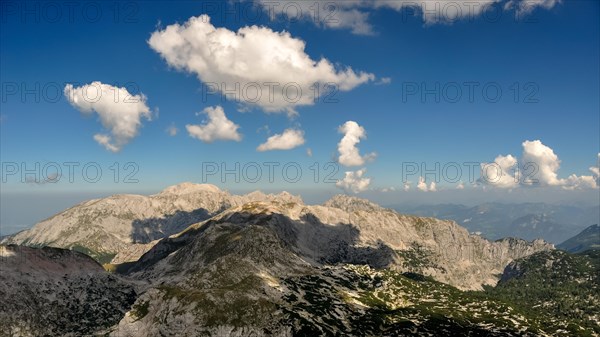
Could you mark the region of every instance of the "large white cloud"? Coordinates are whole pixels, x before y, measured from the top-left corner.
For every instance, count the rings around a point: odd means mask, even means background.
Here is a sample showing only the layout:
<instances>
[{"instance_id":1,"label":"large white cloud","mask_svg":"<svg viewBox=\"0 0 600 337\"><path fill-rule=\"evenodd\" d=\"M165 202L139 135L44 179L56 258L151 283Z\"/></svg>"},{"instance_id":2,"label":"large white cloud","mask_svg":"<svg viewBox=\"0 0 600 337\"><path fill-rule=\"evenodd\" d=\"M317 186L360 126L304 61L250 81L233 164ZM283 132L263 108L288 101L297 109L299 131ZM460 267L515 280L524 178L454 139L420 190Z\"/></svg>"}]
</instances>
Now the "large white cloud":
<instances>
[{"instance_id":1,"label":"large white cloud","mask_svg":"<svg viewBox=\"0 0 600 337\"><path fill-rule=\"evenodd\" d=\"M130 94L126 88L120 88L96 81L79 87L75 87L71 84L67 84L64 89L64 93L70 104L85 114L90 115L94 112L96 112L102 125L110 134L101 133L94 135L94 139L108 150L112 152L117 152L137 135L143 119L151 120L151 112L146 103L147 98L144 94L134 95Z\"/></svg>"},{"instance_id":2,"label":"large white cloud","mask_svg":"<svg viewBox=\"0 0 600 337\"><path fill-rule=\"evenodd\" d=\"M183 24L172 24L161 30L153 32L148 42L151 48L160 54L170 66L197 75L206 88L223 93L234 92L227 96L243 103L256 105L268 112L281 112L296 113L295 107L314 104L317 91L315 83L322 87L327 83L333 83L340 91L348 91L363 83L375 80L375 75L363 72L356 72L349 67L341 69L336 67L328 60L324 58L316 61L305 53L305 41L293 37L287 32L276 32L268 28L253 26L240 28L237 32L213 26L208 15L202 15L197 17L192 17Z\"/></svg>"},{"instance_id":3,"label":"large white cloud","mask_svg":"<svg viewBox=\"0 0 600 337\"><path fill-rule=\"evenodd\" d=\"M520 160L511 155L503 156L501 155L496 158L493 163L485 163L481 165L482 169L482 176L478 182L502 188L513 188L522 185L526 186L561 187L565 189L599 188L599 171L598 166L590 167L591 175L585 175L579 176L572 174L565 179L559 177L558 172L560 168L561 161L552 148L548 147L539 140L522 142L523 152Z\"/></svg>"},{"instance_id":4,"label":"large white cloud","mask_svg":"<svg viewBox=\"0 0 600 337\"><path fill-rule=\"evenodd\" d=\"M503 11L515 9L517 15L527 15L536 8L550 9L562 1L559 0L484 0L475 1L467 0L450 1L438 0L345 0L316 2L312 1L282 0L278 1L264 0L253 0L264 8L272 17L284 16L291 20L303 19L311 21L322 27L334 29L350 29L354 34L365 35L374 34L374 29L369 21L370 14L377 9L385 8L394 10L399 12L405 10L413 10L414 15L420 15L426 24L449 23L459 20L469 20L481 15L493 5L500 3L505 3L494 10L489 16L495 20L499 15L503 15Z\"/></svg>"},{"instance_id":5,"label":"large white cloud","mask_svg":"<svg viewBox=\"0 0 600 337\"><path fill-rule=\"evenodd\" d=\"M232 141L240 141L242 137L238 132L239 125L236 124L227 118L222 107L220 106L208 107L203 110L202 114L206 114L209 119L205 121L200 125L186 125L186 128L190 136L207 143L211 143L217 140Z\"/></svg>"},{"instance_id":6,"label":"large white cloud","mask_svg":"<svg viewBox=\"0 0 600 337\"><path fill-rule=\"evenodd\" d=\"M258 146L257 151L261 152L273 150L289 150L302 145L305 143L304 137L304 133L302 130L294 129L287 129L281 134L276 134L268 138L266 142Z\"/></svg>"},{"instance_id":7,"label":"large white cloud","mask_svg":"<svg viewBox=\"0 0 600 337\"><path fill-rule=\"evenodd\" d=\"M563 185L564 181L558 178L558 170L560 167L560 161L558 157L551 148L545 145L539 140L535 140L533 141L526 141L522 143L523 148L523 152L521 160L525 171L523 172L532 172L531 177L524 173L523 176L522 183L527 184L538 184L544 186L552 186ZM533 171L527 169L527 165L529 165L532 164Z\"/></svg>"},{"instance_id":8,"label":"large white cloud","mask_svg":"<svg viewBox=\"0 0 600 337\"><path fill-rule=\"evenodd\" d=\"M336 182L336 186L348 192L359 193L364 191L368 189L371 182L370 178L363 177L367 170L365 168L355 171L346 171L343 179Z\"/></svg>"},{"instance_id":9,"label":"large white cloud","mask_svg":"<svg viewBox=\"0 0 600 337\"><path fill-rule=\"evenodd\" d=\"M338 131L344 135L338 144L338 149L339 155L338 162L345 166L362 166L366 161L374 159L376 155L375 153L371 153L364 156L360 155L357 145L362 139L366 139L366 132L364 128L354 121L347 121L337 129Z\"/></svg>"}]
</instances>

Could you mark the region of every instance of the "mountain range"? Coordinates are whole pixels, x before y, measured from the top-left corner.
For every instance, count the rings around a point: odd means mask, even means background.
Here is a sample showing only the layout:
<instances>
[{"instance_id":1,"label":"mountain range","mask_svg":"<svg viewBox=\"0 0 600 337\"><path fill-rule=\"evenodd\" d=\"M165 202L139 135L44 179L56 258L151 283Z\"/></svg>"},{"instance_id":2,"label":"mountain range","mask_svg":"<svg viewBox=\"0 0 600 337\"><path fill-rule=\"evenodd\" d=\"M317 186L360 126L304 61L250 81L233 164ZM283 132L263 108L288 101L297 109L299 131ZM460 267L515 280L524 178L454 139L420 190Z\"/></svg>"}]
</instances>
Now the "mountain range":
<instances>
[{"instance_id":1,"label":"mountain range","mask_svg":"<svg viewBox=\"0 0 600 337\"><path fill-rule=\"evenodd\" d=\"M495 240L505 237L517 237L529 240L540 238L555 244L561 243L591 225L600 223L600 205L591 207L578 206L556 205L541 203L522 203L518 204L496 203L485 203L475 206L469 206L453 204L425 205L416 206L394 205L389 207L403 213L453 220L473 233L477 233L491 240Z\"/></svg>"},{"instance_id":2,"label":"mountain range","mask_svg":"<svg viewBox=\"0 0 600 337\"><path fill-rule=\"evenodd\" d=\"M589 227L584 230L580 233L558 245L557 244L557 248L567 251L571 253L577 253L584 252L590 250L596 249L600 249L600 226L597 224Z\"/></svg>"},{"instance_id":3,"label":"mountain range","mask_svg":"<svg viewBox=\"0 0 600 337\"><path fill-rule=\"evenodd\" d=\"M136 260L160 239L179 232L191 225L207 219L231 207L255 200L269 200L275 198L286 200L293 197L286 193L276 196L256 192L241 196L232 195L212 185L204 184L184 183L167 188L158 194L148 196L140 195L116 195L105 198L86 201L72 207L36 224L30 229L2 238L1 243L34 246L34 247L49 246L80 251L103 263L118 263Z\"/></svg>"},{"instance_id":4,"label":"mountain range","mask_svg":"<svg viewBox=\"0 0 600 337\"><path fill-rule=\"evenodd\" d=\"M0 320L0 336L87 335L136 336L524 336L599 336L598 254L577 255L555 250L553 245L542 240L528 241L512 237L490 241L450 221L402 214L356 197L338 195L321 205L305 205L300 198L284 192L272 196L257 192L237 197L214 186L183 183L151 196L122 195L81 203L3 241L0 294L4 300ZM528 291L527 300L519 300L519 291L543 284L544 291ZM96 261L79 252L90 252ZM85 233L101 233L88 239ZM550 302L547 294L557 295ZM33 321L19 317L37 317Z\"/></svg>"},{"instance_id":5,"label":"mountain range","mask_svg":"<svg viewBox=\"0 0 600 337\"><path fill-rule=\"evenodd\" d=\"M168 242L187 237L186 233L196 226L205 226L205 222L224 221L247 225L255 217L266 213L265 223L275 223L272 229L300 255L311 263L366 263L378 267L393 267L430 276L463 289L479 289L485 284L494 284L502 270L511 260L545 249L551 249L552 245L539 240L530 243L520 239L503 239L491 242L476 235L472 235L452 221L404 215L362 199L341 195L334 197L322 205L305 205L301 198L285 192L275 195L268 195L258 192L240 196L230 194L212 185L185 183L165 189L160 193L146 197L139 195L118 195L82 203L39 223L30 229L5 238L1 243L34 246L48 246L76 250L87 254L102 263L117 264L136 261L149 250L152 254Z\"/></svg>"}]
</instances>

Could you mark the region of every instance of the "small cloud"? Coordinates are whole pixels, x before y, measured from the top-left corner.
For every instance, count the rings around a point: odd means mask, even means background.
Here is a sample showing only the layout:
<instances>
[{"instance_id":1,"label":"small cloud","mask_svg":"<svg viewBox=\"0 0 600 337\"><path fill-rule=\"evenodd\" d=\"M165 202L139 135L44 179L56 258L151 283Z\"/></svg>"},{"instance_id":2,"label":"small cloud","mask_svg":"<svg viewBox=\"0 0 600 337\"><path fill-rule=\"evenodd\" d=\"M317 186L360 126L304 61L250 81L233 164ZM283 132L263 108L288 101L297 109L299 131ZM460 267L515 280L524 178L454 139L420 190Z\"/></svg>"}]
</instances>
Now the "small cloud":
<instances>
[{"instance_id":1,"label":"small cloud","mask_svg":"<svg viewBox=\"0 0 600 337\"><path fill-rule=\"evenodd\" d=\"M366 139L366 132L364 128L354 121L348 121L338 128L338 131L344 135L338 144L338 151L339 153L338 162L345 166L359 166L363 165L368 161L374 160L376 156L376 153L371 153L364 156L360 155L357 145L362 139Z\"/></svg>"},{"instance_id":2,"label":"small cloud","mask_svg":"<svg viewBox=\"0 0 600 337\"><path fill-rule=\"evenodd\" d=\"M75 87L71 84L67 84L64 89L64 94L71 105L86 115L90 115L94 112L98 114L102 126L110 132L110 134L98 134L94 135L94 139L108 150L112 152L118 152L128 143L137 136L138 132L142 125L142 119L151 120L152 117L150 109L146 103L147 98L144 94L134 95L130 94L126 88L119 88L96 81L88 85L84 85L80 87Z\"/></svg>"},{"instance_id":3,"label":"small cloud","mask_svg":"<svg viewBox=\"0 0 600 337\"><path fill-rule=\"evenodd\" d=\"M348 192L359 193L367 190L371 182L371 178L363 178L363 175L368 171L364 168L356 171L349 171L345 172L344 178L336 183L336 186Z\"/></svg>"},{"instance_id":4,"label":"small cloud","mask_svg":"<svg viewBox=\"0 0 600 337\"><path fill-rule=\"evenodd\" d=\"M61 177L61 175L57 172L47 173L49 174L45 177L29 177L31 176L26 177L25 181L27 184L36 185L44 185L48 183L55 183L59 181ZM39 178L44 178L42 179Z\"/></svg>"},{"instance_id":5,"label":"small cloud","mask_svg":"<svg viewBox=\"0 0 600 337\"><path fill-rule=\"evenodd\" d=\"M257 134L263 132L263 131L268 135L272 134L271 133L270 128L268 125L264 125L264 126L258 128L256 131Z\"/></svg>"},{"instance_id":6,"label":"small cloud","mask_svg":"<svg viewBox=\"0 0 600 337\"><path fill-rule=\"evenodd\" d=\"M465 189L465 185L464 184L461 180L456 187L456 189L461 190Z\"/></svg>"},{"instance_id":7,"label":"small cloud","mask_svg":"<svg viewBox=\"0 0 600 337\"><path fill-rule=\"evenodd\" d=\"M294 129L289 128L285 130L282 134L276 134L268 138L265 143L261 144L257 147L257 151L261 152L275 150L289 150L305 144L304 136L304 132L302 130Z\"/></svg>"},{"instance_id":8,"label":"small cloud","mask_svg":"<svg viewBox=\"0 0 600 337\"><path fill-rule=\"evenodd\" d=\"M552 8L557 4L561 3L561 0L509 0L504 6L504 10L509 10L514 8L516 10L516 14L517 18L521 18L533 12L538 7L548 10Z\"/></svg>"},{"instance_id":9,"label":"small cloud","mask_svg":"<svg viewBox=\"0 0 600 337\"><path fill-rule=\"evenodd\" d=\"M564 189L571 190L586 188L590 188L595 189L599 187L597 171L598 167L590 167L591 175L578 176L572 173L567 179L559 178L558 171L560 167L561 161L552 148L548 147L539 140L522 142L523 152L520 160L511 155L504 156L500 155L495 159L493 163L482 163L481 177L477 182L487 185L502 188L513 188L521 186L560 187Z\"/></svg>"},{"instance_id":10,"label":"small cloud","mask_svg":"<svg viewBox=\"0 0 600 337\"><path fill-rule=\"evenodd\" d=\"M513 188L519 186L518 177L516 171L518 162L517 158L509 154L505 156L499 154L492 163L481 163L481 177L477 182L487 185L493 186L499 188Z\"/></svg>"},{"instance_id":11,"label":"small cloud","mask_svg":"<svg viewBox=\"0 0 600 337\"><path fill-rule=\"evenodd\" d=\"M375 85L386 85L391 84L392 80L390 77L384 77L375 83Z\"/></svg>"},{"instance_id":12,"label":"small cloud","mask_svg":"<svg viewBox=\"0 0 600 337\"><path fill-rule=\"evenodd\" d=\"M430 184L429 191L431 192L435 192L437 191L437 187L435 182L431 182Z\"/></svg>"},{"instance_id":13,"label":"small cloud","mask_svg":"<svg viewBox=\"0 0 600 337\"><path fill-rule=\"evenodd\" d=\"M247 113L251 111L252 111L252 109L251 107L247 105L243 105L238 103L236 109L238 112L243 113Z\"/></svg>"},{"instance_id":14,"label":"small cloud","mask_svg":"<svg viewBox=\"0 0 600 337\"><path fill-rule=\"evenodd\" d=\"M98 144L102 145L108 150L115 153L120 151L120 147L117 146L112 144L112 139L109 135L103 134L94 134L93 138Z\"/></svg>"},{"instance_id":15,"label":"small cloud","mask_svg":"<svg viewBox=\"0 0 600 337\"><path fill-rule=\"evenodd\" d=\"M228 141L241 141L241 136L238 132L239 126L227 118L222 107L220 105L215 107L208 107L198 114L206 114L209 119L205 121L200 125L186 125L186 129L191 137L196 138L206 143L211 143L217 140Z\"/></svg>"},{"instance_id":16,"label":"small cloud","mask_svg":"<svg viewBox=\"0 0 600 337\"><path fill-rule=\"evenodd\" d=\"M174 124L171 124L166 130L167 133L171 136L175 136L177 135L179 130L178 129Z\"/></svg>"},{"instance_id":17,"label":"small cloud","mask_svg":"<svg viewBox=\"0 0 600 337\"><path fill-rule=\"evenodd\" d=\"M313 155L312 149L311 148L307 148L306 151L306 153L308 157L312 157Z\"/></svg>"},{"instance_id":18,"label":"small cloud","mask_svg":"<svg viewBox=\"0 0 600 337\"><path fill-rule=\"evenodd\" d=\"M436 192L437 190L437 186L435 182L431 182L429 186L427 184L424 178L423 177L419 177L419 180L417 185L417 189L424 192Z\"/></svg>"},{"instance_id":19,"label":"small cloud","mask_svg":"<svg viewBox=\"0 0 600 337\"><path fill-rule=\"evenodd\" d=\"M600 154L599 152L597 165L589 168L589 171L593 174L590 176L578 176L573 174L566 179L563 188L569 190L579 189L586 188L596 189L600 187Z\"/></svg>"}]
</instances>

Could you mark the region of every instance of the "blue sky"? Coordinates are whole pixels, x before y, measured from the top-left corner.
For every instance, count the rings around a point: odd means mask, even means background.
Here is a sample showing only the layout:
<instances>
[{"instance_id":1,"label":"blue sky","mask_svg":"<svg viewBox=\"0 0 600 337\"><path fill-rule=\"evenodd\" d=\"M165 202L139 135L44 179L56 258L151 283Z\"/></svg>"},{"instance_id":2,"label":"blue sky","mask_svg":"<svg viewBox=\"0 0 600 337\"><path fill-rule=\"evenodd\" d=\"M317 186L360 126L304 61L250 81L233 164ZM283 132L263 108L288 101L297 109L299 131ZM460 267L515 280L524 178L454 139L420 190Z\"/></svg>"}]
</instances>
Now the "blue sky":
<instances>
[{"instance_id":1,"label":"blue sky","mask_svg":"<svg viewBox=\"0 0 600 337\"><path fill-rule=\"evenodd\" d=\"M588 168L597 165L600 140L599 74L600 42L599 4L595 1L547 1L517 21L515 9L502 9L506 2L492 4L502 18L493 22L483 15L446 22L430 22L418 12L414 16L405 9L377 8L368 4L356 9L368 15L369 35L358 34L351 28L334 28L305 19L294 21L282 14L270 19L256 3L252 13L263 13L259 20L247 20L244 15L222 18L224 8L213 10L202 1L140 2L117 3L118 17L113 2L84 2L70 12L67 3L55 2L58 6L46 9L42 3L3 3L0 60L2 82L1 129L1 159L5 176L8 163L43 166L51 162L60 163L64 172L58 183L38 184L22 181L20 174L6 176L2 183L2 226L21 226L87 195L134 192L150 193L183 181L203 182L203 163L224 163L229 168L254 162L297 163L302 170L302 179L295 183L286 182L277 168L273 184L265 179L255 183L210 177L207 181L231 190L290 190L306 194L309 199L341 192L340 188L368 179L368 187L355 190L389 204L408 198L444 202L509 198L511 193L553 202L580 200L598 203L598 190L583 183L581 177L592 175ZM340 73L347 67L373 75L372 79L335 95L336 102L293 107L295 117L283 112L265 112L264 106L246 105L211 94L204 100L198 73L173 67L159 50L148 45L152 33L202 14L210 15L210 24L234 32L253 23L276 32L288 31L293 39L305 41L304 52L313 60L328 59ZM531 188L522 183L505 186L470 186L464 170L462 179L468 192L455 190L457 183L438 178L436 192L425 193L416 188L421 172L408 178L409 190L404 192L403 162L434 167L434 163L494 162L498 155L526 158L522 142L541 140L529 153L549 149L561 160L556 179L541 173L542 186ZM127 139L116 154L94 141L94 134L112 134L102 125L96 112L85 115L61 93L67 83L77 87L96 81L115 87L125 87L133 94L144 93L151 120L143 118L135 136ZM204 109L221 105L227 118L237 126L242 141L220 140L208 144L189 135L185 125L203 125ZM355 121L368 135L357 144L362 159L374 152L376 156L355 167L341 164L338 144L344 135L337 129L348 121ZM28 217L20 216L15 195L49 196L62 193L77 195ZM259 152L255 149L269 137L288 129L303 131L303 144L289 150ZM77 168L73 181L69 183L63 162L96 163L104 170L98 183L86 182ZM488 102L481 89L485 85L503 89L498 102ZM123 183L124 175L131 172L123 167L128 162L136 163L138 183ZM439 83L440 103L431 94L421 100L421 84L433 89ZM344 172L356 172L366 168L365 173L336 188L335 181L345 179ZM323 182L327 162L337 162L333 181ZM552 155L533 157L537 164L553 166ZM441 93L443 87L463 89L457 102L452 102L453 91ZM466 82L478 83L471 103L467 96ZM314 162L320 166L319 183L313 183ZM97 22L89 22L98 6L102 9ZM114 183L114 162L119 163L119 180ZM173 125L179 130L173 137L166 130ZM544 190L557 192L554 200ZM425 179L428 185L437 177L429 176ZM406 93L417 85L416 94ZM229 10L241 9L230 3ZM573 173L577 178L565 181Z\"/></svg>"}]
</instances>

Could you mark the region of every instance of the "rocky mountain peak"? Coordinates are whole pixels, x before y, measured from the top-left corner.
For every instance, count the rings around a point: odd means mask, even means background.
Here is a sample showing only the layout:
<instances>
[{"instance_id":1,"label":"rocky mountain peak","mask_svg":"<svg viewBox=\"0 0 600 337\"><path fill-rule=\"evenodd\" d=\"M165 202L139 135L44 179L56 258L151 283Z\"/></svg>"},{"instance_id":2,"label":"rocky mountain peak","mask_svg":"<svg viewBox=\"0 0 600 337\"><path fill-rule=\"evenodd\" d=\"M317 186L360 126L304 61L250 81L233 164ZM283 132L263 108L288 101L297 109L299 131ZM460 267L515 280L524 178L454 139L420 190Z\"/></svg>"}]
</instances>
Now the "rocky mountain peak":
<instances>
[{"instance_id":1,"label":"rocky mountain peak","mask_svg":"<svg viewBox=\"0 0 600 337\"><path fill-rule=\"evenodd\" d=\"M175 194L179 195L192 193L203 192L210 192L217 193L222 191L216 186L211 184L200 184L189 182L185 182L180 184L179 184L168 187L159 193L163 195L168 194Z\"/></svg>"},{"instance_id":2,"label":"rocky mountain peak","mask_svg":"<svg viewBox=\"0 0 600 337\"><path fill-rule=\"evenodd\" d=\"M243 196L243 202L264 201L277 201L283 203L288 203L305 204L300 196L296 196L286 191L283 191L277 194L266 194L261 191L257 190L247 194Z\"/></svg>"},{"instance_id":3,"label":"rocky mountain peak","mask_svg":"<svg viewBox=\"0 0 600 337\"><path fill-rule=\"evenodd\" d=\"M298 195L294 195L286 191L282 191L281 193L275 195L275 198L281 202L290 202L300 204L304 204L303 199Z\"/></svg>"},{"instance_id":4,"label":"rocky mountain peak","mask_svg":"<svg viewBox=\"0 0 600 337\"><path fill-rule=\"evenodd\" d=\"M381 211L385 209L382 207L365 199L360 198L347 195L340 194L334 196L323 204L324 206L329 207L341 209L349 212L358 211Z\"/></svg>"}]
</instances>

